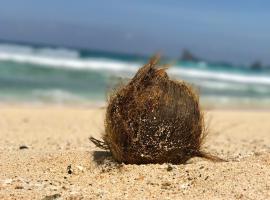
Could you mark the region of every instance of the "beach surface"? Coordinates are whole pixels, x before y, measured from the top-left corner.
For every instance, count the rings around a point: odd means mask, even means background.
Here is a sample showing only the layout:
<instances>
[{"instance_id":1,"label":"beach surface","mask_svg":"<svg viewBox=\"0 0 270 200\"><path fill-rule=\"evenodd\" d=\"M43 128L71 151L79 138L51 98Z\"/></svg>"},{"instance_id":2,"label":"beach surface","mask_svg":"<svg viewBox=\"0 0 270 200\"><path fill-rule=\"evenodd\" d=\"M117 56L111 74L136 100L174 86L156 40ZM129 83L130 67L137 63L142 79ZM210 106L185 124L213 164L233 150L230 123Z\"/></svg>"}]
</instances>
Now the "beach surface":
<instances>
[{"instance_id":1,"label":"beach surface","mask_svg":"<svg viewBox=\"0 0 270 200\"><path fill-rule=\"evenodd\" d=\"M206 112L206 122L209 127L209 134L204 146L205 150L229 161L216 163L199 158L190 159L187 164L175 165L168 164L134 165L127 165L114 163L109 154L97 148L88 140L89 136L100 138L104 130L103 122L105 112L105 108L95 108L74 106L0 105L0 199L41 199L45 200L62 199L177 199L270 199L270 111L222 110L212 110Z\"/></svg>"}]
</instances>

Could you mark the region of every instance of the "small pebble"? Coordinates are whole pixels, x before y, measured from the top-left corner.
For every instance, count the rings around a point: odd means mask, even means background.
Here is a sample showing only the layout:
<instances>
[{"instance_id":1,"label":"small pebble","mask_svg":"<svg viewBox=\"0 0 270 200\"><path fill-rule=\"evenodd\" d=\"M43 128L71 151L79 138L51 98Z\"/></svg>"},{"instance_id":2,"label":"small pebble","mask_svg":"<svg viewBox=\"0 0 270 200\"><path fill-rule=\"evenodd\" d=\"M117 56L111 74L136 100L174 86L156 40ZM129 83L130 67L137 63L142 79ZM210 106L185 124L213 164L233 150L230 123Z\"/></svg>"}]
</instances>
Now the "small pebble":
<instances>
[{"instance_id":1,"label":"small pebble","mask_svg":"<svg viewBox=\"0 0 270 200\"><path fill-rule=\"evenodd\" d=\"M44 197L42 200L54 200L59 198L62 196L59 194L52 194L54 195L49 195Z\"/></svg>"},{"instance_id":2,"label":"small pebble","mask_svg":"<svg viewBox=\"0 0 270 200\"><path fill-rule=\"evenodd\" d=\"M68 165L67 168L67 172L68 174L72 174L73 172L72 168L71 170L71 165Z\"/></svg>"},{"instance_id":3,"label":"small pebble","mask_svg":"<svg viewBox=\"0 0 270 200\"><path fill-rule=\"evenodd\" d=\"M24 187L20 185L18 185L14 187L16 188L14 189L23 189Z\"/></svg>"},{"instance_id":4,"label":"small pebble","mask_svg":"<svg viewBox=\"0 0 270 200\"><path fill-rule=\"evenodd\" d=\"M173 169L174 168L170 165L168 165L167 170L168 171L172 171Z\"/></svg>"},{"instance_id":5,"label":"small pebble","mask_svg":"<svg viewBox=\"0 0 270 200\"><path fill-rule=\"evenodd\" d=\"M84 171L84 167L80 166L76 166L82 173Z\"/></svg>"},{"instance_id":6,"label":"small pebble","mask_svg":"<svg viewBox=\"0 0 270 200\"><path fill-rule=\"evenodd\" d=\"M190 186L189 183L183 183L185 184L181 184L180 187L182 189L186 189Z\"/></svg>"},{"instance_id":7,"label":"small pebble","mask_svg":"<svg viewBox=\"0 0 270 200\"><path fill-rule=\"evenodd\" d=\"M161 189L169 189L171 185L171 183L167 182L163 183L162 182Z\"/></svg>"},{"instance_id":8,"label":"small pebble","mask_svg":"<svg viewBox=\"0 0 270 200\"><path fill-rule=\"evenodd\" d=\"M11 179L7 179L3 181L3 184L11 184L13 180Z\"/></svg>"},{"instance_id":9,"label":"small pebble","mask_svg":"<svg viewBox=\"0 0 270 200\"><path fill-rule=\"evenodd\" d=\"M20 150L25 149L29 149L29 147L25 145L21 145L19 148Z\"/></svg>"}]
</instances>

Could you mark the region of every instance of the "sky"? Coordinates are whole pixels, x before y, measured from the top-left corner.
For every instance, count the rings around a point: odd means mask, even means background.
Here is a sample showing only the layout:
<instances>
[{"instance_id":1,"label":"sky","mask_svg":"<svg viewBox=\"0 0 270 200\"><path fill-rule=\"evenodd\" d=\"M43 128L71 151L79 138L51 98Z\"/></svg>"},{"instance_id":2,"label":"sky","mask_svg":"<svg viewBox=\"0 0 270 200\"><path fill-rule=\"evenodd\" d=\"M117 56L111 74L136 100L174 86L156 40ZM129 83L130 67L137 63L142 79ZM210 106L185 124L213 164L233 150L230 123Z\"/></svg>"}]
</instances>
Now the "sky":
<instances>
[{"instance_id":1,"label":"sky","mask_svg":"<svg viewBox=\"0 0 270 200\"><path fill-rule=\"evenodd\" d=\"M208 0L199 1L195 0L117 0L112 1L106 0L45 0L2 0L0 8L0 39L68 46L73 47L133 54L150 55L160 51L165 56L180 57L182 49L186 48L198 56L211 61L224 61L242 64L252 63L256 60L260 60L265 64L270 64L270 0L228 0L224 1Z\"/></svg>"}]
</instances>

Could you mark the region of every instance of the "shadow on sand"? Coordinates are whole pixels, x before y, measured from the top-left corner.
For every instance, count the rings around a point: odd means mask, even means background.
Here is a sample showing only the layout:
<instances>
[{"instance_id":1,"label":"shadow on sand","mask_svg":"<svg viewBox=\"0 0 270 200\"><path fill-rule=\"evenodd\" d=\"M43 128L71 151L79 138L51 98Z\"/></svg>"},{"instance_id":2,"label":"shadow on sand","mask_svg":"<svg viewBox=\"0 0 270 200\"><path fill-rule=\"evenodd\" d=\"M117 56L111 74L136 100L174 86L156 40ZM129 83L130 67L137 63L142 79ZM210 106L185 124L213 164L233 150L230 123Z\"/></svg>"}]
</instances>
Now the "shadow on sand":
<instances>
[{"instance_id":1,"label":"shadow on sand","mask_svg":"<svg viewBox=\"0 0 270 200\"><path fill-rule=\"evenodd\" d=\"M91 154L93 155L93 159L98 165L102 165L108 162L113 161L113 159L111 153L107 151L95 151Z\"/></svg>"}]
</instances>

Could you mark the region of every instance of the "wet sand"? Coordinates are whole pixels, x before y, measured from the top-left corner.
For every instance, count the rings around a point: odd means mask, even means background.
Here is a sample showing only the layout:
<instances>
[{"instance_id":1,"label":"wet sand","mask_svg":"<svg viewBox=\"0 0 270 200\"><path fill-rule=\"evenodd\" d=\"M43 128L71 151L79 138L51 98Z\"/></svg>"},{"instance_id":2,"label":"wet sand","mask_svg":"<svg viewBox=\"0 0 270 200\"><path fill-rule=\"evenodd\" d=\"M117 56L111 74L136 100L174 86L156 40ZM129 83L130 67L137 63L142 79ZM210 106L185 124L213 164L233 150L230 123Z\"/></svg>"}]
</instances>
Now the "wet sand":
<instances>
[{"instance_id":1,"label":"wet sand","mask_svg":"<svg viewBox=\"0 0 270 200\"><path fill-rule=\"evenodd\" d=\"M99 138L103 131L103 125L104 109L82 107L14 105L0 105L0 199L132 199L270 199L270 112L266 111L214 110L208 111L206 120L209 125L209 135L204 145L204 149L223 158L229 162L214 163L200 158L193 158L184 165L124 165L113 162L108 154L102 151L89 142L88 137L91 135Z\"/></svg>"}]
</instances>

